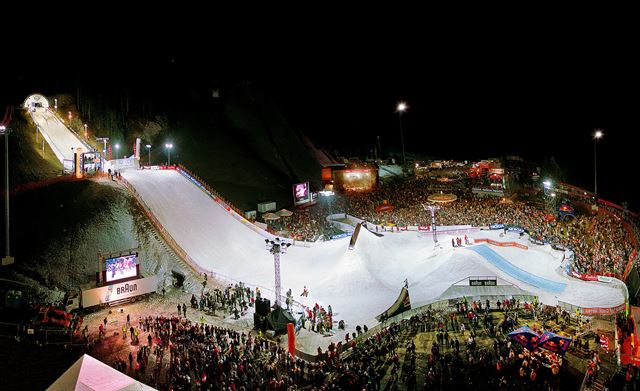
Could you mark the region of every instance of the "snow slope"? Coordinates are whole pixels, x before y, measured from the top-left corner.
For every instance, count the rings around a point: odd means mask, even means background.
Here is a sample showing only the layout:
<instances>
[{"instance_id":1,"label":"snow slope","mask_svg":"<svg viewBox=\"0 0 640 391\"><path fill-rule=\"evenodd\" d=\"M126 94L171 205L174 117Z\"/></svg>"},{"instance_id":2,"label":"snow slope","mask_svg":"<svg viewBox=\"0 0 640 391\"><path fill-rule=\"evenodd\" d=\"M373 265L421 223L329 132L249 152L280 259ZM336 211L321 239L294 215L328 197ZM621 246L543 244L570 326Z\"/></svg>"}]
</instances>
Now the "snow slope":
<instances>
[{"instance_id":1,"label":"snow slope","mask_svg":"<svg viewBox=\"0 0 640 391\"><path fill-rule=\"evenodd\" d=\"M434 248L431 237L415 232L389 233L379 238L363 229L354 250L348 250L349 238L317 244L309 248L290 247L288 254L282 256L282 278L283 292L291 287L296 297L305 284L311 292L306 304L331 304L338 317L353 325L368 321L389 307L396 298L405 278L409 281L411 299L414 306L434 301L452 284L470 276L495 275L534 294L538 295L549 304L555 304L560 300L586 307L610 307L624 302L623 292L612 284L585 282L566 277L558 272L562 255L548 247L531 246L529 250L514 248L492 247L487 249L504 259L504 263L493 263L468 247L451 248L449 236L441 237L441 247ZM232 217L206 194L179 173L172 170L128 170L122 174L135 188L164 226L200 267L252 284L273 288L273 257L265 250L263 237ZM504 241L518 240L517 236L501 238L498 231L481 231L469 236ZM513 274L514 268L522 271L528 278L516 278Z\"/></svg>"},{"instance_id":2,"label":"snow slope","mask_svg":"<svg viewBox=\"0 0 640 391\"><path fill-rule=\"evenodd\" d=\"M567 277L559 270L563 255L549 247L532 245L526 250L510 247L451 247L451 235L439 235L440 243L435 247L430 235L418 232L387 233L380 238L365 230L361 230L358 240L353 250L348 250L349 238L319 243L307 248L294 246L281 259L282 293L291 288L297 300L306 305L320 304L333 307L335 321L344 319L349 332L358 324L374 324L373 318L388 308L396 299L405 279L408 280L412 306L417 307L435 301L453 284L472 276L495 276L539 297L542 302L553 305L561 301L583 307L611 307L624 303L624 292L619 283L586 282ZM274 273L272 255L266 250L263 236L232 216L222 207L180 173L173 170L140 170L128 169L121 174L129 181L165 229L199 267L210 270L231 281L242 281L250 285L266 288L265 295L273 298ZM82 146L81 141L50 113L43 110L32 114L60 159L72 159L72 148ZM526 238L514 234L500 235L500 231L480 231L468 235L470 239L479 238L526 243ZM340 334L327 339L314 334L306 334L301 337L303 346L328 345L330 341L342 339ZM309 287L309 297L298 296L304 286Z\"/></svg>"},{"instance_id":3,"label":"snow slope","mask_svg":"<svg viewBox=\"0 0 640 391\"><path fill-rule=\"evenodd\" d=\"M41 127L44 137L51 147L58 160L62 163L66 160L73 160L74 151L79 147L86 151L86 147L80 139L72 132L52 113L45 109L40 108L35 111L30 113L35 123Z\"/></svg>"}]
</instances>

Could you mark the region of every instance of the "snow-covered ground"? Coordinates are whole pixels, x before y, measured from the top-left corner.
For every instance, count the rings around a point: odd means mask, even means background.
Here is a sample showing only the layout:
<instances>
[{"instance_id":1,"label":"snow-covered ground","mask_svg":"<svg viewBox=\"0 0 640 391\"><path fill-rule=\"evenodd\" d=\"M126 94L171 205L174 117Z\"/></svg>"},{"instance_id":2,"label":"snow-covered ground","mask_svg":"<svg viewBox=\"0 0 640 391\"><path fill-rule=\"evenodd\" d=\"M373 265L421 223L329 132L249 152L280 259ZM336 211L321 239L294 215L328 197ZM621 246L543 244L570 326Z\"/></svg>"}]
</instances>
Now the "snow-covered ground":
<instances>
[{"instance_id":1,"label":"snow-covered ground","mask_svg":"<svg viewBox=\"0 0 640 391\"><path fill-rule=\"evenodd\" d=\"M470 276L496 276L540 297L543 302L554 306L559 300L583 307L610 307L624 303L624 291L615 284L582 281L567 277L560 272L562 253L545 246L532 245L515 233L500 237L501 231L482 231L469 235L470 238L486 238L498 241L519 241L529 246L528 250L511 247L488 246L508 263L508 268L500 268L469 247L451 247L451 236L440 236L440 246L434 247L431 237L417 232L386 233L382 238L362 229L354 250L348 250L349 238L315 244L309 248L292 246L281 260L283 294L290 287L296 299L307 305L332 305L335 321L344 319L349 331L359 324L374 325L373 318L388 308L397 298L404 280L408 279L412 306L416 307L434 301L454 283ZM169 170L127 170L122 174L134 187L167 231L200 267L249 284L274 289L273 257L265 248L264 237L229 215L227 211L177 171ZM536 285L535 279L555 283L556 290L548 291ZM298 296L306 284L310 293L308 298ZM523 269L519 280L510 269ZM330 339L339 340L341 335Z\"/></svg>"},{"instance_id":2,"label":"snow-covered ground","mask_svg":"<svg viewBox=\"0 0 640 391\"><path fill-rule=\"evenodd\" d=\"M52 113L48 110L39 107L35 112L30 113L33 119L41 128L43 132L43 136L49 144L57 158L62 163L66 160L73 160L73 155L77 148L82 148L86 153L86 147L80 139L72 132Z\"/></svg>"},{"instance_id":3,"label":"snow-covered ground","mask_svg":"<svg viewBox=\"0 0 640 391\"><path fill-rule=\"evenodd\" d=\"M455 248L451 247L451 236L439 235L440 245L434 246L431 236L416 232L387 233L381 238L363 229L353 250L349 250L349 238L315 244L309 247L292 246L281 259L282 293L291 287L295 300L312 307L315 303L333 308L335 322L342 319L346 324L346 331L353 331L358 324L375 325L374 317L386 310L397 298L404 282L407 278L413 308L435 301L453 284L471 276L494 276L539 297L545 304L554 305L561 301L583 307L611 307L624 303L624 291L619 283L585 282L565 276L560 269L563 254L546 246L529 245L525 237L512 232L500 237L501 231L481 231L469 234L469 238L492 239L498 241L516 241L529 246L528 250L511 247L498 247L485 244ZM131 183L161 224L198 266L230 281L242 281L249 285L262 287L266 296L273 298L274 274L272 255L265 248L264 236L233 217L199 188L175 170L130 170L123 171L122 176ZM32 114L65 160L72 157L71 147L82 146L78 138L50 113L42 110ZM343 338L343 333L326 339L316 334L303 332L297 341L304 347L324 346ZM309 297L300 297L304 285L309 289Z\"/></svg>"}]
</instances>

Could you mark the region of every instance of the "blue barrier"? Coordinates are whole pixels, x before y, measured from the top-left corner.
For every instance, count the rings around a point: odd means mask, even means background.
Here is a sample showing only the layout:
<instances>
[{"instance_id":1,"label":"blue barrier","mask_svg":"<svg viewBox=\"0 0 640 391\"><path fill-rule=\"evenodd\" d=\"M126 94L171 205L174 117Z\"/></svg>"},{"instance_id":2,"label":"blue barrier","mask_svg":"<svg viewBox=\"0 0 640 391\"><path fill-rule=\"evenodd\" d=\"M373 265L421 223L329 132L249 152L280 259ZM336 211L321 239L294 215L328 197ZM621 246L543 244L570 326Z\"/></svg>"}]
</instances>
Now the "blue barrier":
<instances>
[{"instance_id":1,"label":"blue barrier","mask_svg":"<svg viewBox=\"0 0 640 391\"><path fill-rule=\"evenodd\" d=\"M480 255L492 264L513 277L538 288L540 288L550 292L559 293L563 292L566 287L566 284L553 281L532 274L514 265L486 245L476 245L468 248Z\"/></svg>"},{"instance_id":2,"label":"blue barrier","mask_svg":"<svg viewBox=\"0 0 640 391\"><path fill-rule=\"evenodd\" d=\"M334 235L331 236L331 240L333 240L341 238L348 237L353 235L353 232L347 232L343 233Z\"/></svg>"}]
</instances>

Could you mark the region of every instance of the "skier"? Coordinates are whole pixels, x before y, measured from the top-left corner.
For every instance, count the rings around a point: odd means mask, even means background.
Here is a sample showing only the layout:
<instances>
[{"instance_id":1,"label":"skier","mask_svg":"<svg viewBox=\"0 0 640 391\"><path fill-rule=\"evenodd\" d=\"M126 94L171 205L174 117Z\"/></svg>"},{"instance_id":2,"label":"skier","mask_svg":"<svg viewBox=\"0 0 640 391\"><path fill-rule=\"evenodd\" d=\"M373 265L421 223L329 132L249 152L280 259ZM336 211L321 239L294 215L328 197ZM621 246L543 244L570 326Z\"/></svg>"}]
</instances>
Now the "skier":
<instances>
[{"instance_id":1,"label":"skier","mask_svg":"<svg viewBox=\"0 0 640 391\"><path fill-rule=\"evenodd\" d=\"M306 286L304 286L303 291L300 296L303 296L308 297L308 288L307 290Z\"/></svg>"},{"instance_id":2,"label":"skier","mask_svg":"<svg viewBox=\"0 0 640 391\"><path fill-rule=\"evenodd\" d=\"M456 247L454 238L451 239L452 245L452 247Z\"/></svg>"}]
</instances>

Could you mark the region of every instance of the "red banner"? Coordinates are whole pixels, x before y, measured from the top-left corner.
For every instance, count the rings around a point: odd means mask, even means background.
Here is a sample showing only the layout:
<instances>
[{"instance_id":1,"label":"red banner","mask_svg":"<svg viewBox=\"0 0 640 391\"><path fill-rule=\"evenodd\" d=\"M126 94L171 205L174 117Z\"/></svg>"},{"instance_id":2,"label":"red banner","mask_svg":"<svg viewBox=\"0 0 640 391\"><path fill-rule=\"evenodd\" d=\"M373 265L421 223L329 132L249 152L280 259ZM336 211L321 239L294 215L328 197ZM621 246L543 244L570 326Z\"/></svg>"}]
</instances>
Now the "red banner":
<instances>
[{"instance_id":1,"label":"red banner","mask_svg":"<svg viewBox=\"0 0 640 391\"><path fill-rule=\"evenodd\" d=\"M621 305L611 308L582 308L581 310L582 314L587 315L608 315L615 314L617 313L625 310L625 304L621 304Z\"/></svg>"},{"instance_id":2,"label":"red banner","mask_svg":"<svg viewBox=\"0 0 640 391\"><path fill-rule=\"evenodd\" d=\"M288 339L288 350L292 357L295 357L295 335L294 324L292 323L288 323L287 325Z\"/></svg>"}]
</instances>

